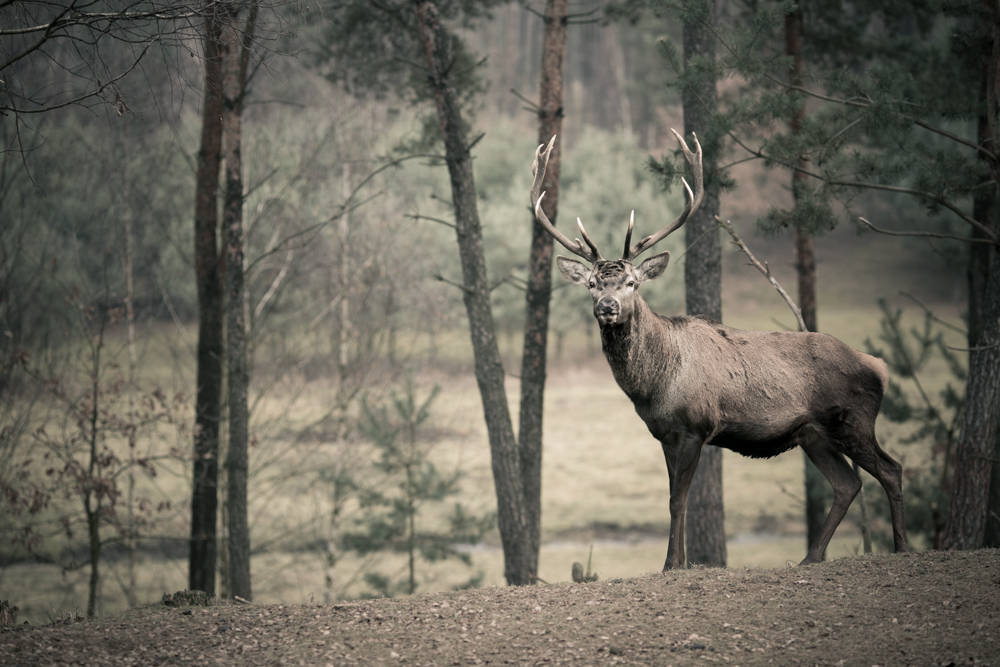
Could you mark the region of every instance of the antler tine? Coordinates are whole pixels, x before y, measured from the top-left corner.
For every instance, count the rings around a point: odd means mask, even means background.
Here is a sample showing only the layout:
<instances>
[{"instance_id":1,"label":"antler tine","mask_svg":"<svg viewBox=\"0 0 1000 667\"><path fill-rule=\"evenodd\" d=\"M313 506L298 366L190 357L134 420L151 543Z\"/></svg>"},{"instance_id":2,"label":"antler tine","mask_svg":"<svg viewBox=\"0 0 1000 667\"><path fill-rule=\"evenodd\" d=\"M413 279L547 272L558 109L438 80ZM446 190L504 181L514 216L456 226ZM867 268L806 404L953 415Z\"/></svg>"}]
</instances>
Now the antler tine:
<instances>
[{"instance_id":1,"label":"antler tine","mask_svg":"<svg viewBox=\"0 0 1000 667\"><path fill-rule=\"evenodd\" d=\"M622 259L629 259L630 246L634 223L634 209L630 215L629 223L626 236L624 245L624 249Z\"/></svg>"},{"instance_id":2,"label":"antler tine","mask_svg":"<svg viewBox=\"0 0 1000 667\"><path fill-rule=\"evenodd\" d=\"M603 259L596 246L587 234L580 218L577 218L578 227L582 235L594 258L594 259L589 260L593 262ZM579 239L575 239L576 243L579 247L583 247Z\"/></svg>"},{"instance_id":3,"label":"antler tine","mask_svg":"<svg viewBox=\"0 0 1000 667\"><path fill-rule=\"evenodd\" d=\"M536 219L551 236L568 250L592 263L596 262L602 258L596 247L583 230L582 222L580 228L588 248L578 239L572 241L558 230L548 219L541 206L541 202L545 194L541 189L546 167L553 148L556 137L554 134L547 146L541 143L536 150L534 161L532 165L533 181L530 193L530 198Z\"/></svg>"},{"instance_id":4,"label":"antler tine","mask_svg":"<svg viewBox=\"0 0 1000 667\"><path fill-rule=\"evenodd\" d=\"M674 221L655 234L646 237L634 246L627 250L623 259L632 260L645 251L682 226L686 221L700 206L704 197L702 158L702 149L695 133L691 133L696 149L693 153L682 136L672 129L671 130L678 142L687 162L691 168L695 187L693 192L685 179L681 179L685 189L687 203L684 212Z\"/></svg>"}]
</instances>

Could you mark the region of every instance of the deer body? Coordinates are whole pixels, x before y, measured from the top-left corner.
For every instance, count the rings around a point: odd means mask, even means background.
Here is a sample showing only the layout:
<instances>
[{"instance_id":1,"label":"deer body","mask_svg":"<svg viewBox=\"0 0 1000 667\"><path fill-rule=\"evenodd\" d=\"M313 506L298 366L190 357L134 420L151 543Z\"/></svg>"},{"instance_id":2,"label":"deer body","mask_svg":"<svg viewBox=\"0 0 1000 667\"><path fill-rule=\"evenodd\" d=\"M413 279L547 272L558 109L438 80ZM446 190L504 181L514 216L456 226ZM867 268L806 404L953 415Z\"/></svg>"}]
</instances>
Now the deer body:
<instances>
[{"instance_id":1,"label":"deer body","mask_svg":"<svg viewBox=\"0 0 1000 667\"><path fill-rule=\"evenodd\" d=\"M695 171L696 193L688 188L689 202L683 216L663 230L630 247L631 221L622 260L604 260L579 224L585 241L571 242L548 222L538 205L542 195L537 190L548 154L537 151L532 199L539 222L568 249L591 262L590 266L572 259L557 257L558 266L565 279L589 288L601 333L602 347L617 383L631 400L652 435L661 443L670 476L671 532L664 570L684 565L684 517L688 490L704 445L720 446L752 458L770 458L800 445L833 486L834 498L830 512L803 563L820 562L829 542L862 484L843 456L849 456L881 483L889 499L896 552L908 550L902 507L901 466L879 447L873 428L888 380L885 362L855 350L830 335L813 333L742 331L699 317L663 317L653 313L637 291L642 283L659 277L667 267L670 253L661 253L633 266L633 258L682 225L701 199L701 150L693 154L678 135L682 150Z\"/></svg>"},{"instance_id":2,"label":"deer body","mask_svg":"<svg viewBox=\"0 0 1000 667\"><path fill-rule=\"evenodd\" d=\"M808 424L830 428L842 414L842 406L855 404L855 395L866 394L872 402L879 403L887 378L884 362L856 351L829 335L808 333L741 331L698 317L664 317L654 314L643 301L631 322L621 325L601 325L602 346L615 378L654 437L661 441L670 431L687 430L711 439L711 443L756 458L769 458L797 446L791 435ZM814 373L807 377L798 371L807 363ZM841 391L831 393L830 387L838 387Z\"/></svg>"}]
</instances>

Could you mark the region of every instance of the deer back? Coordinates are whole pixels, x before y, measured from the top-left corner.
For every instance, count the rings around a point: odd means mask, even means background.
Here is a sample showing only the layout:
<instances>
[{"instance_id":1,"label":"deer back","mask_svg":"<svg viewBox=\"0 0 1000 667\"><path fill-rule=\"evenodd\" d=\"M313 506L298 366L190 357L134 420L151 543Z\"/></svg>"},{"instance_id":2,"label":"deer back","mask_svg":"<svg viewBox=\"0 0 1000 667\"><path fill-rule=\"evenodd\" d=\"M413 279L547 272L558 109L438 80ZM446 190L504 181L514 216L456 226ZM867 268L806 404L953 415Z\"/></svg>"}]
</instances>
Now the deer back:
<instances>
[{"instance_id":1,"label":"deer back","mask_svg":"<svg viewBox=\"0 0 1000 667\"><path fill-rule=\"evenodd\" d=\"M770 441L795 430L799 425L839 419L849 407L856 414L859 407L874 421L888 379L887 370L883 361L854 350L830 335L813 333L742 331L699 317L662 317L654 314L642 300L628 326L602 327L602 345L619 387L632 399L637 412L658 439L677 429L715 437L718 445L736 439L754 442Z\"/></svg>"}]
</instances>

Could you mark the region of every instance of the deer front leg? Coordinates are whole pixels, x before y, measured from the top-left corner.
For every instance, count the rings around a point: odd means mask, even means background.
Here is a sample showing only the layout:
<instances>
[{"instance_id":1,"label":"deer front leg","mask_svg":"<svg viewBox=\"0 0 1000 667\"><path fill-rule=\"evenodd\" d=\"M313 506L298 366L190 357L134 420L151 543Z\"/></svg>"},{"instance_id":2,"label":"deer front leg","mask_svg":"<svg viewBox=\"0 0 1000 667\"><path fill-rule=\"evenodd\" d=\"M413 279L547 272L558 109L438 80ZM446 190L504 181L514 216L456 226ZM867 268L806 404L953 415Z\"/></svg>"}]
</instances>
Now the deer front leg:
<instances>
[{"instance_id":1,"label":"deer front leg","mask_svg":"<svg viewBox=\"0 0 1000 667\"><path fill-rule=\"evenodd\" d=\"M686 561L684 539L684 522L688 491L697 467L703 442L698 438L684 435L670 435L661 442L667 463L670 480L670 505L671 525L668 552L663 571L684 566Z\"/></svg>"}]
</instances>

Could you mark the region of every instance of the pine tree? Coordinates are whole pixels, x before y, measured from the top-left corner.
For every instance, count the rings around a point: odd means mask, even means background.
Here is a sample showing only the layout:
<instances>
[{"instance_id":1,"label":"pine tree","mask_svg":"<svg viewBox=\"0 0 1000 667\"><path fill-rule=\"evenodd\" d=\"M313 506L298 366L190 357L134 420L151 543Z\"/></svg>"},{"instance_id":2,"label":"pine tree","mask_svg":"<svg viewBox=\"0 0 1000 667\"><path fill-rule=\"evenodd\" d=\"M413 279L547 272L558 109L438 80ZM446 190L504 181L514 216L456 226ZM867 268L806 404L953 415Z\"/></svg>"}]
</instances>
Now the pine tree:
<instances>
[{"instance_id":1,"label":"pine tree","mask_svg":"<svg viewBox=\"0 0 1000 667\"><path fill-rule=\"evenodd\" d=\"M447 519L448 531L427 530L424 526L427 513L459 492L460 473L442 474L429 458L434 445L420 437L420 430L430 416L430 407L440 391L436 385L424 401L418 404L415 385L407 382L403 395L393 393L388 404L372 405L363 398L360 432L374 444L379 455L375 467L383 476L363 484L354 483L361 501L363 513L355 522L356 530L346 531L342 539L344 548L365 555L381 551L391 551L405 555L407 560L406 575L398 582L379 572L366 572L365 579L378 595L389 596L398 593L413 594L418 588L417 566L419 559L431 563L454 558L469 566L472 561L469 552L459 547L476 544L495 524L495 515L474 516L469 514L457 502Z\"/></svg>"}]
</instances>

